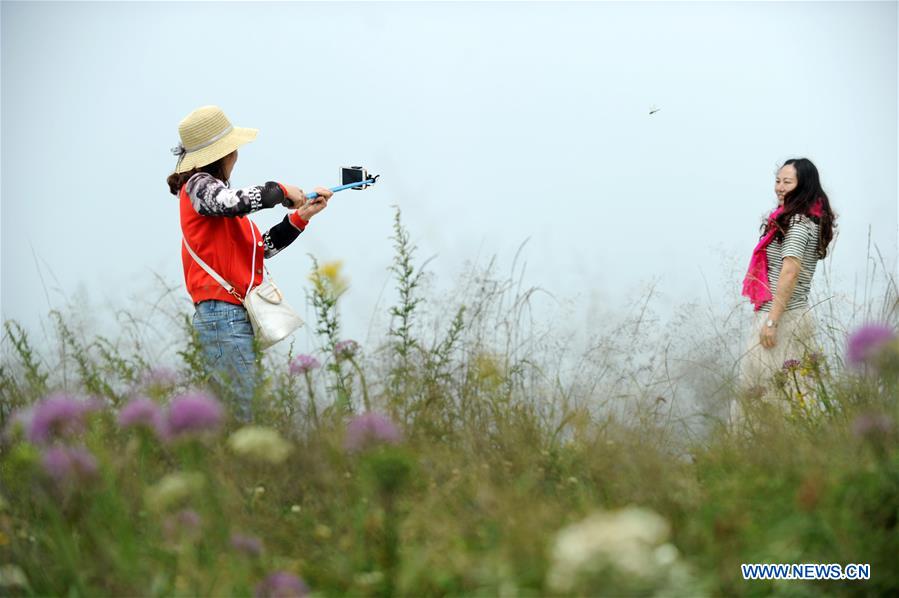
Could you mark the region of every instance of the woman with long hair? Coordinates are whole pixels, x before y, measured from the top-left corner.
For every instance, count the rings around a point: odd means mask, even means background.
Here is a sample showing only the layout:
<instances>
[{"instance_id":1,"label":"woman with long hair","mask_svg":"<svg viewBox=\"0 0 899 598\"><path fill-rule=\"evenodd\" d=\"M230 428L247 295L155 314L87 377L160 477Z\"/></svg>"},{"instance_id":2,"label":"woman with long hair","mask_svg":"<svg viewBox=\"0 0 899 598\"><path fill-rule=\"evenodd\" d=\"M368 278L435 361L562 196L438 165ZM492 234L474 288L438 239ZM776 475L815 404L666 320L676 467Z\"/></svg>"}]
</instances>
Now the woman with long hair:
<instances>
[{"instance_id":1,"label":"woman with long hair","mask_svg":"<svg viewBox=\"0 0 899 598\"><path fill-rule=\"evenodd\" d=\"M271 181L261 185L235 189L230 188L230 177L238 156L238 147L253 140L258 130L232 126L222 110L215 106L204 106L190 113L179 125L180 144L172 151L179 157L175 170L167 179L169 191L179 199L180 217L183 238L181 251L185 283L196 309L193 326L217 391L232 403L237 420L248 423L252 418L252 404L257 384L258 372L253 328L241 300L249 288L256 287L264 280L264 259L272 257L289 245L305 230L311 218L325 208L332 194L328 189L316 188L317 198L309 202L302 190L295 186ZM263 234L246 215L257 210L283 205L289 205L290 213ZM234 288L227 290L200 265L194 255Z\"/></svg>"},{"instance_id":2,"label":"woman with long hair","mask_svg":"<svg viewBox=\"0 0 899 598\"><path fill-rule=\"evenodd\" d=\"M742 388L759 390L763 396L769 390L772 377L788 360L801 359L805 351L812 350L815 328L808 301L817 262L827 256L835 226L835 216L815 165L805 157L786 161L776 174L775 189L778 204L762 225L760 239L753 252L743 286L743 295L749 298L754 308L754 318L748 346L741 363L740 375ZM731 416L735 419L741 417L740 403L734 402Z\"/></svg>"}]
</instances>

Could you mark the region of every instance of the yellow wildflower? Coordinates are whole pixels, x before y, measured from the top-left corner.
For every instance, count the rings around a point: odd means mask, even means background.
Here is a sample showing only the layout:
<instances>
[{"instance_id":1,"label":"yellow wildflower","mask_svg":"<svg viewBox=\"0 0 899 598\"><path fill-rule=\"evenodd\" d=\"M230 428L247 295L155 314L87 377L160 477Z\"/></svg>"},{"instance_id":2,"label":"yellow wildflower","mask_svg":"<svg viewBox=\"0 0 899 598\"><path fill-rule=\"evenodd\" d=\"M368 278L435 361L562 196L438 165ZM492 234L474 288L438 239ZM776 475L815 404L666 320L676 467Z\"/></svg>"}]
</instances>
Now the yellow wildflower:
<instances>
[{"instance_id":1,"label":"yellow wildflower","mask_svg":"<svg viewBox=\"0 0 899 598\"><path fill-rule=\"evenodd\" d=\"M348 289L348 280L341 275L343 263L339 260L322 263L309 277L315 286L318 292L337 298Z\"/></svg>"}]
</instances>

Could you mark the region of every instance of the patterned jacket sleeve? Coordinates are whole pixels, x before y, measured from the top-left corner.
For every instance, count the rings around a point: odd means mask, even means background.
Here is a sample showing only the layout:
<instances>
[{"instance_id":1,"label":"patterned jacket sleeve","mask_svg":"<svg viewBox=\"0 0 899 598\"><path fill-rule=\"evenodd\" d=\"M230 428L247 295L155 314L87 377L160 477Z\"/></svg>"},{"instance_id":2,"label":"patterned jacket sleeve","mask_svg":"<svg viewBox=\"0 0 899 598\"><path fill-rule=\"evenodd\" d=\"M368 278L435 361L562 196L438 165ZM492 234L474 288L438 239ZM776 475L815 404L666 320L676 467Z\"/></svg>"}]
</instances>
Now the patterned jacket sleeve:
<instances>
[{"instance_id":1,"label":"patterned jacket sleeve","mask_svg":"<svg viewBox=\"0 0 899 598\"><path fill-rule=\"evenodd\" d=\"M271 208L281 203L285 196L282 188L277 182L268 182L264 185L248 187L240 189L232 189L220 180L207 173L198 173L189 179L186 185L186 192L194 208L198 214L206 216L220 216L235 217L265 208Z\"/></svg>"},{"instance_id":2,"label":"patterned jacket sleeve","mask_svg":"<svg viewBox=\"0 0 899 598\"><path fill-rule=\"evenodd\" d=\"M279 223L275 225L263 234L264 250L264 258L271 258L293 242L305 228L308 222L303 220L296 212L292 212Z\"/></svg>"}]
</instances>

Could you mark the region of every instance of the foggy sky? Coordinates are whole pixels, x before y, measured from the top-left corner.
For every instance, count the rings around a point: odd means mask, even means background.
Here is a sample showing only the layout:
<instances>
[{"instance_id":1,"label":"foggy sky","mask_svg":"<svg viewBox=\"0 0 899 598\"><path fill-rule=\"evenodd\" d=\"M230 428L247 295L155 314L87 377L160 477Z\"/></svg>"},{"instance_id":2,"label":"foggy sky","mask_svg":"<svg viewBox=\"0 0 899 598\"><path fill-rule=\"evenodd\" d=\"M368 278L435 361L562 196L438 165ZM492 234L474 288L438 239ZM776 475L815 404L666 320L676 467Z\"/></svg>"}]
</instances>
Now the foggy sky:
<instances>
[{"instance_id":1,"label":"foggy sky","mask_svg":"<svg viewBox=\"0 0 899 598\"><path fill-rule=\"evenodd\" d=\"M321 261L341 259L352 286L342 305L346 336L366 340L374 312L383 315L394 296L390 279L392 206L399 206L422 260L434 255L431 293L447 293L467 264L496 258L500 269L507 272L521 243L526 280L580 307L570 317L589 326L598 312L623 307L647 280L672 301L730 301L740 281L726 266L746 267L763 215L774 206L773 179L778 163L805 155L816 163L839 218L839 239L827 267L837 291L849 293L865 275L869 233L893 273L897 264L897 3L538 3L2 3L2 318L15 318L31 328L80 288L96 303L126 306L130 296L153 289L153 272L179 289L189 310L181 269L177 200L167 190L179 120L199 105L219 104L235 125L260 128L256 141L242 148L231 182L236 187L276 180L304 187L336 185L339 166L361 163L383 178L371 191L339 193L294 244L267 264L293 304L303 306L311 253ZM252 216L263 230L282 219L286 211L278 207Z\"/></svg>"}]
</instances>

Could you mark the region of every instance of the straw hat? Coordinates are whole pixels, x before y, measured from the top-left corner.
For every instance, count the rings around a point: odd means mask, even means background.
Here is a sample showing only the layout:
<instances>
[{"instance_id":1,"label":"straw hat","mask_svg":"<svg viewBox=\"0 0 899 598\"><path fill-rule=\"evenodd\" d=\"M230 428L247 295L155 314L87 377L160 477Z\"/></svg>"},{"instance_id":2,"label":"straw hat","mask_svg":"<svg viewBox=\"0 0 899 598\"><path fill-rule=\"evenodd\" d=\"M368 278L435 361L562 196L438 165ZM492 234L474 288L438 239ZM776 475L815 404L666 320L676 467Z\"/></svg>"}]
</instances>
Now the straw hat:
<instances>
[{"instance_id":1,"label":"straw hat","mask_svg":"<svg viewBox=\"0 0 899 598\"><path fill-rule=\"evenodd\" d=\"M180 144L171 150L179 159L174 172L181 173L212 163L234 151L240 146L253 140L258 133L258 129L234 127L218 106L204 106L195 110L182 120L179 125Z\"/></svg>"}]
</instances>

